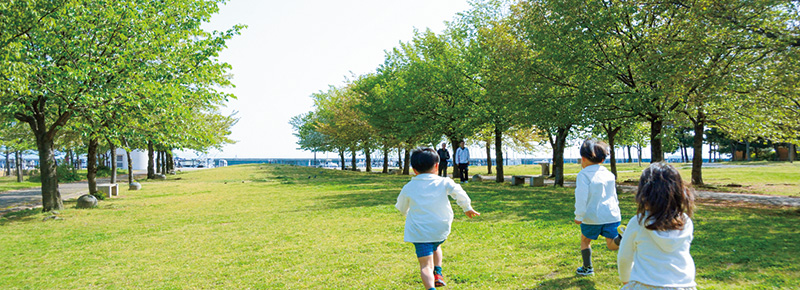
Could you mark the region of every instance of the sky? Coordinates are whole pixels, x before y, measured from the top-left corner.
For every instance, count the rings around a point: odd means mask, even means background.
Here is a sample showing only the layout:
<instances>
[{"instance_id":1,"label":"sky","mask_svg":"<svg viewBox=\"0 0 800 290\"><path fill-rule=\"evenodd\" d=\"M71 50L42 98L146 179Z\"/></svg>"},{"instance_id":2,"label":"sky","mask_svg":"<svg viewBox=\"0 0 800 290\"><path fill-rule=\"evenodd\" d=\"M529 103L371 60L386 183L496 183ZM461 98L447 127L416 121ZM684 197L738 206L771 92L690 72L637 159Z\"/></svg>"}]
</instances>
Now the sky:
<instances>
[{"instance_id":1,"label":"sky","mask_svg":"<svg viewBox=\"0 0 800 290\"><path fill-rule=\"evenodd\" d=\"M298 150L292 128L288 123L291 117L313 110L313 103L310 94L327 89L330 85L343 86L346 77L373 72L384 59L384 52L412 39L415 29L441 32L445 27L444 23L469 8L467 1L445 0L430 1L420 0L393 1L375 0L347 1L313 1L309 0L279 1L231 0L223 6L205 27L208 30L226 30L239 23L249 26L228 42L228 48L220 54L219 59L232 65L233 82L237 87L224 89L238 98L229 102L223 113L238 111L239 122L233 127L231 136L237 143L209 153L207 157L270 158L303 158L312 156L311 152Z\"/></svg>"},{"instance_id":2,"label":"sky","mask_svg":"<svg viewBox=\"0 0 800 290\"><path fill-rule=\"evenodd\" d=\"M297 139L289 122L292 117L314 110L311 94L344 84L346 78L372 72L384 61L385 52L413 38L415 28L421 30L429 29L440 33L445 27L445 22L454 19L458 13L470 9L467 0L441 0L433 1L417 0L397 1L375 0L326 1L307 0L283 1L231 0L220 7L220 12L212 17L211 22L205 25L206 30L227 30L239 23L249 26L227 43L228 47L219 55L219 60L232 65L233 84L237 87L222 89L238 97L229 102L223 113L238 112L239 121L232 129L231 139L238 141L206 155L193 152L179 152L177 156L189 158L200 156L214 158L311 158L314 153L297 149ZM541 150L531 155L506 152L507 158L535 157L551 157L549 146L542 146ZM566 149L565 158L578 158L577 148L579 139ZM485 149L472 148L476 158L486 157ZM337 158L336 153L323 153L321 158ZM649 148L644 148L643 157L649 159Z\"/></svg>"}]
</instances>

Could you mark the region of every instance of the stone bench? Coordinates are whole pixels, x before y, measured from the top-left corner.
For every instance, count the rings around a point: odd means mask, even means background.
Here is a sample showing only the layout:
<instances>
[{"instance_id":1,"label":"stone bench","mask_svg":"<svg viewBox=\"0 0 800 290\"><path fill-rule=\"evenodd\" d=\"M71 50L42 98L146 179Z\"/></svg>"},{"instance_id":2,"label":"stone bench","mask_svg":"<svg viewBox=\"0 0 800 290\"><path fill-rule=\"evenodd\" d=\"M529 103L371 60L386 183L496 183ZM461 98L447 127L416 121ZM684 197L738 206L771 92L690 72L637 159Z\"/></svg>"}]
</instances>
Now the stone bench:
<instances>
[{"instance_id":1,"label":"stone bench","mask_svg":"<svg viewBox=\"0 0 800 290\"><path fill-rule=\"evenodd\" d=\"M106 197L118 196L118 185L116 184L97 184L97 188L98 192L104 193Z\"/></svg>"},{"instance_id":2,"label":"stone bench","mask_svg":"<svg viewBox=\"0 0 800 290\"><path fill-rule=\"evenodd\" d=\"M525 181L525 179L530 179L530 186L544 186L544 176L538 175L540 176L528 175L514 175L511 179L511 185L513 186L523 184Z\"/></svg>"}]
</instances>

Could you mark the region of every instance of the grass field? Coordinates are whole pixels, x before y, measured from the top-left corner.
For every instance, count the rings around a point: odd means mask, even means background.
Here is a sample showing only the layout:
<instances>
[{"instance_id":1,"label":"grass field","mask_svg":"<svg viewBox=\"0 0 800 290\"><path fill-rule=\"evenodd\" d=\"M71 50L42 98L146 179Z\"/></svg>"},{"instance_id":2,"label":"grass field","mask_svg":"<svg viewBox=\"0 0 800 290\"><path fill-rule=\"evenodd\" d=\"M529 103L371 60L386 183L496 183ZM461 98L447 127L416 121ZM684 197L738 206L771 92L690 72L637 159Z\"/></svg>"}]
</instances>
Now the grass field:
<instances>
[{"instance_id":1,"label":"grass field","mask_svg":"<svg viewBox=\"0 0 800 290\"><path fill-rule=\"evenodd\" d=\"M403 217L393 208L396 197L408 177L285 166L247 165L183 173L166 181L144 182L142 191L121 191L121 197L105 201L93 210L76 210L72 201L58 214L63 220L42 220L50 214L31 210L0 218L0 289L308 289L422 289L412 245L403 242ZM444 245L444 272L450 289L613 289L621 287L616 271L616 252L609 251L599 242L594 245L595 276L586 278L573 274L580 263L578 227L572 223L573 198L571 189L517 187L490 182L465 185L480 216L471 220L458 213L450 236ZM698 205L695 218L695 238L692 248L700 289L790 289L800 284L800 249L798 245L800 211L796 209L757 209ZM620 195L624 221L633 213L632 195Z\"/></svg>"},{"instance_id":2,"label":"grass field","mask_svg":"<svg viewBox=\"0 0 800 290\"><path fill-rule=\"evenodd\" d=\"M757 162L727 162L708 164L704 164L703 171L704 182L711 187L702 190L710 190L730 192L796 196L800 196L800 162L791 163L785 162L770 162L761 161ZM623 182L627 180L634 181L633 186L637 183L642 170L647 167L648 163L643 163L641 167L636 163L617 163L618 181ZM504 168L504 175L541 174L541 167L537 165L515 165ZM565 164L565 180L574 181L581 168L579 164ZM691 163L672 163L680 172L685 181L689 183L691 176ZM486 174L486 167L474 167L470 172ZM608 164L603 165L610 169Z\"/></svg>"},{"instance_id":3,"label":"grass field","mask_svg":"<svg viewBox=\"0 0 800 290\"><path fill-rule=\"evenodd\" d=\"M29 182L29 177L25 177L23 182L17 182L16 176L4 176L0 178L0 192L29 188L41 186L41 183L37 182Z\"/></svg>"}]
</instances>

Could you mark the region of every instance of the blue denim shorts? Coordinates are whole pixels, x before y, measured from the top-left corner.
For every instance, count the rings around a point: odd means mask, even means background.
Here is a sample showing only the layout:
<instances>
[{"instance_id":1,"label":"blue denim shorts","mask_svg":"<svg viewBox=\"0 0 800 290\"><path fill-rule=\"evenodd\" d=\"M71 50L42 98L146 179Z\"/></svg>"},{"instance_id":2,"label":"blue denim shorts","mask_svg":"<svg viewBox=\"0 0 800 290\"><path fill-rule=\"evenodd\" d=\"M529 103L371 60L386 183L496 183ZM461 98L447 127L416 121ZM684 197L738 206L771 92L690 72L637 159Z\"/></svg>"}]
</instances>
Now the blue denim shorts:
<instances>
[{"instance_id":1,"label":"blue denim shorts","mask_svg":"<svg viewBox=\"0 0 800 290\"><path fill-rule=\"evenodd\" d=\"M415 247L416 254L418 258L432 255L444 241L440 241L442 242L422 243L413 243Z\"/></svg>"},{"instance_id":2,"label":"blue denim shorts","mask_svg":"<svg viewBox=\"0 0 800 290\"><path fill-rule=\"evenodd\" d=\"M607 238L614 238L618 236L617 227L622 223L618 222L604 224L600 225L596 225L580 224L581 232L585 237L595 241L601 235Z\"/></svg>"}]
</instances>

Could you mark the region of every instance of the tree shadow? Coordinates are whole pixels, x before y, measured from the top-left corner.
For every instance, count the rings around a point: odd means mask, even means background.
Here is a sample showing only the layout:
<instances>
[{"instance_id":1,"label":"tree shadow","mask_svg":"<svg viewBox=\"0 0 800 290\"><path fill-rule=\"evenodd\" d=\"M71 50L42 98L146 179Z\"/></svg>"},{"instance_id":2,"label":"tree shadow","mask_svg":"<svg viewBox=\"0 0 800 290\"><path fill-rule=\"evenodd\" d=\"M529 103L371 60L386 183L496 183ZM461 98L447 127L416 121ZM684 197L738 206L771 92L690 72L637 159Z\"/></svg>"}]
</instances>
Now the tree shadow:
<instances>
[{"instance_id":1,"label":"tree shadow","mask_svg":"<svg viewBox=\"0 0 800 290\"><path fill-rule=\"evenodd\" d=\"M535 288L530 289L565 289L569 288L590 289L597 289L593 280L589 277L569 276L560 278L553 279L549 279L542 282Z\"/></svg>"},{"instance_id":2,"label":"tree shadow","mask_svg":"<svg viewBox=\"0 0 800 290\"><path fill-rule=\"evenodd\" d=\"M12 223L23 222L27 222L36 221L39 217L34 217L42 213L42 208L38 207L40 208L26 209L7 213L0 218L0 226L5 226Z\"/></svg>"}]
</instances>

